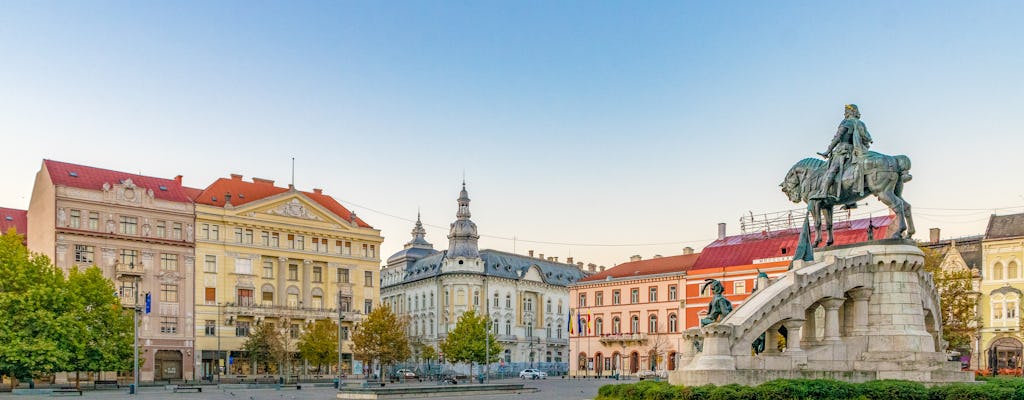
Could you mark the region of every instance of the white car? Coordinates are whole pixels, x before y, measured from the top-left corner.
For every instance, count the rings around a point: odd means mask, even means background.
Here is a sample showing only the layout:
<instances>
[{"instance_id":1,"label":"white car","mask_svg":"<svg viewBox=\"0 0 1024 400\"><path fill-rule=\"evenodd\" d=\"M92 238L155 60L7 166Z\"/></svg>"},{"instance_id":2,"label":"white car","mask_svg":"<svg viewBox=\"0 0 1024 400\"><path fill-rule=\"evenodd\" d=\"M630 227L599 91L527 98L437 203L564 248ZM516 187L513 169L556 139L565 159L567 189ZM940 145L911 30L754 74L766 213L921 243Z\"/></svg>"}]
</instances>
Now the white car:
<instances>
[{"instance_id":1,"label":"white car","mask_svg":"<svg viewBox=\"0 0 1024 400\"><path fill-rule=\"evenodd\" d=\"M547 379L547 373L536 369L525 369L519 373L519 377L523 379Z\"/></svg>"}]
</instances>

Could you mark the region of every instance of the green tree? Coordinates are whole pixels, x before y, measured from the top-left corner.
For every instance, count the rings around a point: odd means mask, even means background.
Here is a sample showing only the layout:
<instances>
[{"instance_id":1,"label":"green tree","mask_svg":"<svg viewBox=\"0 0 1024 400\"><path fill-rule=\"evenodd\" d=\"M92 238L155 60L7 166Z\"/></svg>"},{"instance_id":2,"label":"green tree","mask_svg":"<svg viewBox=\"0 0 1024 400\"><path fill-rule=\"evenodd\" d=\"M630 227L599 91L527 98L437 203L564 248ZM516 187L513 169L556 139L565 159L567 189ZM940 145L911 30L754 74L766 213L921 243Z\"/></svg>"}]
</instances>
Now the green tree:
<instances>
[{"instance_id":1,"label":"green tree","mask_svg":"<svg viewBox=\"0 0 1024 400\"><path fill-rule=\"evenodd\" d=\"M254 363L258 371L261 364L264 371L278 370L279 363L281 362L280 355L284 349L283 339L281 333L274 328L273 324L267 323L258 324L256 329L252 331L242 346L242 350L246 352L251 363Z\"/></svg>"},{"instance_id":2,"label":"green tree","mask_svg":"<svg viewBox=\"0 0 1024 400\"><path fill-rule=\"evenodd\" d=\"M355 358L362 360L372 368L374 362L381 366L391 365L397 362L407 360L411 354L410 346L406 333L406 324L394 314L388 305L383 304L371 311L362 322L357 323L352 334L352 350Z\"/></svg>"},{"instance_id":3,"label":"green tree","mask_svg":"<svg viewBox=\"0 0 1024 400\"><path fill-rule=\"evenodd\" d=\"M43 374L64 371L79 347L74 336L80 332L79 324L76 320L77 314L72 311L62 272L51 264L47 256L30 253L22 243L23 237L12 230L0 237L0 373L23 380Z\"/></svg>"},{"instance_id":4,"label":"green tree","mask_svg":"<svg viewBox=\"0 0 1024 400\"><path fill-rule=\"evenodd\" d=\"M440 350L444 353L445 359L455 363L463 362L470 363L488 364L498 361L501 348L494 334L487 328L488 320L485 315L477 315L474 310L468 310L459 317L456 326L439 345ZM489 346L486 341L490 341Z\"/></svg>"},{"instance_id":5,"label":"green tree","mask_svg":"<svg viewBox=\"0 0 1024 400\"><path fill-rule=\"evenodd\" d=\"M940 295L943 337L949 344L949 349L965 350L969 351L971 342L974 335L981 327L981 321L976 307L979 296L973 289L973 274L968 268L942 268L944 255L938 251L922 247L925 257L925 269L933 275L933 280Z\"/></svg>"},{"instance_id":6,"label":"green tree","mask_svg":"<svg viewBox=\"0 0 1024 400\"><path fill-rule=\"evenodd\" d=\"M316 372L320 373L324 365L329 365L337 360L338 354L338 326L335 322L328 320L318 320L313 323L307 324L303 333L299 339L298 344L298 350L301 357L317 367Z\"/></svg>"},{"instance_id":7,"label":"green tree","mask_svg":"<svg viewBox=\"0 0 1024 400\"><path fill-rule=\"evenodd\" d=\"M72 305L71 309L76 323L77 334L68 339L72 340L75 350L66 369L76 371L76 386L77 384L77 371L126 371L132 368L134 332L132 326L133 318L130 311L123 308L120 304L112 282L104 277L100 269L94 266L82 271L75 267L70 271L67 282L67 288Z\"/></svg>"}]
</instances>

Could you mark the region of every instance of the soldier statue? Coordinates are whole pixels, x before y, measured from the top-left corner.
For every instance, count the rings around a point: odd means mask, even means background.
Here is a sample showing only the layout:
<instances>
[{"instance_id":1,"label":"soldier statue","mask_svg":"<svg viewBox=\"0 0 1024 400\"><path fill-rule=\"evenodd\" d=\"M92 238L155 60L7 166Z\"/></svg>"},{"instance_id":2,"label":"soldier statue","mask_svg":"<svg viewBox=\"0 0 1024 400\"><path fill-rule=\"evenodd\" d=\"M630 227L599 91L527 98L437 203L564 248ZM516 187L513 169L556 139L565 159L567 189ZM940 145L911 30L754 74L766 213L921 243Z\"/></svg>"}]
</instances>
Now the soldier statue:
<instances>
[{"instance_id":1,"label":"soldier statue","mask_svg":"<svg viewBox=\"0 0 1024 400\"><path fill-rule=\"evenodd\" d=\"M847 104L845 107L844 118L839 125L838 129L826 152L817 153L828 160L828 167L819 185L819 191L813 195L810 199L828 199L837 200L840 196L841 185L836 185L836 191L832 194L832 187L836 180L841 180L843 176L843 171L853 168L855 181L854 187L862 196L864 189L863 178L859 167L860 162L867 155L872 139L864 124L860 119L861 115L858 108L855 104ZM846 206L851 208L855 207L855 203Z\"/></svg>"}]
</instances>

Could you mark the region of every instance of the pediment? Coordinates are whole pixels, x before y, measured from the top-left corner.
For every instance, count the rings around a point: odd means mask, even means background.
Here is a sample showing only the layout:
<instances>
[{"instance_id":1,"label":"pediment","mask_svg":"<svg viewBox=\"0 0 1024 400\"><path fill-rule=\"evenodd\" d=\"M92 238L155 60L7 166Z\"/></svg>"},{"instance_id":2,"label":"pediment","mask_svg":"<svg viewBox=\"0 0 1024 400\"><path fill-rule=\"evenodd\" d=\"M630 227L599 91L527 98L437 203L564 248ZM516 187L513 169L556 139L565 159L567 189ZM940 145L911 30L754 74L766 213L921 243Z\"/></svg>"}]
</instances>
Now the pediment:
<instances>
[{"instance_id":1,"label":"pediment","mask_svg":"<svg viewBox=\"0 0 1024 400\"><path fill-rule=\"evenodd\" d=\"M299 193L290 192L249 203L235 210L243 215L256 216L280 220L300 220L306 223L313 221L346 227L350 225L318 203Z\"/></svg>"},{"instance_id":2,"label":"pediment","mask_svg":"<svg viewBox=\"0 0 1024 400\"><path fill-rule=\"evenodd\" d=\"M522 278L522 280L534 281L539 282L543 282L543 279L541 275L541 271L539 267L535 265L533 265L528 268L526 272Z\"/></svg>"}]
</instances>

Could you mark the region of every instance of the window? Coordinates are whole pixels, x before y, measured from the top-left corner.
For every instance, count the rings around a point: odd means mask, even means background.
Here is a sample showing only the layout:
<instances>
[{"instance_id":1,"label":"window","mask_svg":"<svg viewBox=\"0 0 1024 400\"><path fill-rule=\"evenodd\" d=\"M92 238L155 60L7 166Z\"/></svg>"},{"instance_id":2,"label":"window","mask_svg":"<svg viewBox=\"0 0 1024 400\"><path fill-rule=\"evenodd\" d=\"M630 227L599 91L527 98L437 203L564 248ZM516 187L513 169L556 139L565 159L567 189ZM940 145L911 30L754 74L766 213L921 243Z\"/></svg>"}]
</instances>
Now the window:
<instances>
[{"instance_id":1,"label":"window","mask_svg":"<svg viewBox=\"0 0 1024 400\"><path fill-rule=\"evenodd\" d=\"M294 264L290 264L288 267L288 280L293 281L298 281L299 277L298 272L298 265Z\"/></svg>"},{"instance_id":2,"label":"window","mask_svg":"<svg viewBox=\"0 0 1024 400\"><path fill-rule=\"evenodd\" d=\"M549 298L546 302L546 311L547 313L551 313L552 311L552 303L550 299Z\"/></svg>"},{"instance_id":3,"label":"window","mask_svg":"<svg viewBox=\"0 0 1024 400\"><path fill-rule=\"evenodd\" d=\"M279 233L273 232L275 233L271 233L270 240L270 246L276 248L280 247L280 237Z\"/></svg>"},{"instance_id":4,"label":"window","mask_svg":"<svg viewBox=\"0 0 1024 400\"><path fill-rule=\"evenodd\" d=\"M156 236L162 238L166 237L166 222L159 219L156 223Z\"/></svg>"},{"instance_id":5,"label":"window","mask_svg":"<svg viewBox=\"0 0 1024 400\"><path fill-rule=\"evenodd\" d=\"M631 333L639 333L639 318L637 315L633 315L631 319Z\"/></svg>"},{"instance_id":6,"label":"window","mask_svg":"<svg viewBox=\"0 0 1024 400\"><path fill-rule=\"evenodd\" d=\"M657 316L653 314L649 316L649 332L652 333L657 333L658 331L658 325Z\"/></svg>"},{"instance_id":7,"label":"window","mask_svg":"<svg viewBox=\"0 0 1024 400\"><path fill-rule=\"evenodd\" d=\"M81 224L81 210L72 209L70 212L70 227L76 229L80 228Z\"/></svg>"},{"instance_id":8,"label":"window","mask_svg":"<svg viewBox=\"0 0 1024 400\"><path fill-rule=\"evenodd\" d=\"M500 304L499 296L500 295L496 292L493 297L493 306L494 308L498 308Z\"/></svg>"},{"instance_id":9,"label":"window","mask_svg":"<svg viewBox=\"0 0 1024 400\"><path fill-rule=\"evenodd\" d=\"M526 332L525 334L527 338L532 338L533 336L533 326L532 322L528 322L526 328Z\"/></svg>"},{"instance_id":10,"label":"window","mask_svg":"<svg viewBox=\"0 0 1024 400\"><path fill-rule=\"evenodd\" d=\"M613 305L617 305L621 304L621 291L619 290L613 290L612 295L612 303Z\"/></svg>"},{"instance_id":11,"label":"window","mask_svg":"<svg viewBox=\"0 0 1024 400\"><path fill-rule=\"evenodd\" d=\"M512 329L512 325L510 320L506 320L505 327L505 334L509 336L511 335Z\"/></svg>"},{"instance_id":12,"label":"window","mask_svg":"<svg viewBox=\"0 0 1024 400\"><path fill-rule=\"evenodd\" d=\"M348 340L349 338L349 327L345 326L342 326L341 329L341 339L344 340Z\"/></svg>"},{"instance_id":13,"label":"window","mask_svg":"<svg viewBox=\"0 0 1024 400\"><path fill-rule=\"evenodd\" d=\"M450 294L446 287L445 289L444 294L444 306L447 307L449 306L450 302Z\"/></svg>"},{"instance_id":14,"label":"window","mask_svg":"<svg viewBox=\"0 0 1024 400\"><path fill-rule=\"evenodd\" d=\"M339 268L337 271L337 282L340 283L348 283L350 282L349 277L349 270L344 268Z\"/></svg>"},{"instance_id":15,"label":"window","mask_svg":"<svg viewBox=\"0 0 1024 400\"><path fill-rule=\"evenodd\" d=\"M1018 273L1018 266L1016 262L1012 261L1008 263L1007 272L1007 279L1017 279L1019 278Z\"/></svg>"},{"instance_id":16,"label":"window","mask_svg":"<svg viewBox=\"0 0 1024 400\"><path fill-rule=\"evenodd\" d=\"M89 224L88 228L91 230L98 230L98 226L99 214L98 212L90 212L89 215L89 220L88 224Z\"/></svg>"},{"instance_id":17,"label":"window","mask_svg":"<svg viewBox=\"0 0 1024 400\"><path fill-rule=\"evenodd\" d=\"M261 302L263 306L273 306L274 294L272 290L271 292L271 288L264 288L262 294Z\"/></svg>"},{"instance_id":18,"label":"window","mask_svg":"<svg viewBox=\"0 0 1024 400\"><path fill-rule=\"evenodd\" d=\"M175 284L161 284L160 287L161 287L160 300L161 302L174 303L178 302L178 286Z\"/></svg>"},{"instance_id":19,"label":"window","mask_svg":"<svg viewBox=\"0 0 1024 400\"><path fill-rule=\"evenodd\" d=\"M432 291L430 294L430 307L433 308L435 304L434 299L434 294Z\"/></svg>"},{"instance_id":20,"label":"window","mask_svg":"<svg viewBox=\"0 0 1024 400\"><path fill-rule=\"evenodd\" d=\"M75 254L75 263L92 263L94 259L94 247L85 245L75 245L74 256Z\"/></svg>"},{"instance_id":21,"label":"window","mask_svg":"<svg viewBox=\"0 0 1024 400\"><path fill-rule=\"evenodd\" d=\"M365 300L364 303L364 313L368 315L369 314L372 312L372 300Z\"/></svg>"},{"instance_id":22,"label":"window","mask_svg":"<svg viewBox=\"0 0 1024 400\"><path fill-rule=\"evenodd\" d=\"M241 228L235 228L234 231L235 242L238 243L243 243L243 229Z\"/></svg>"},{"instance_id":23,"label":"window","mask_svg":"<svg viewBox=\"0 0 1024 400\"><path fill-rule=\"evenodd\" d=\"M650 287L649 290L649 302L656 302L657 300L657 287Z\"/></svg>"},{"instance_id":24,"label":"window","mask_svg":"<svg viewBox=\"0 0 1024 400\"><path fill-rule=\"evenodd\" d=\"M315 266L312 268L313 272L312 282L317 283L321 283L322 281L322 267L318 266Z\"/></svg>"},{"instance_id":25,"label":"window","mask_svg":"<svg viewBox=\"0 0 1024 400\"><path fill-rule=\"evenodd\" d=\"M579 297L578 307L582 308L587 306L587 298L586 293L581 293L580 292Z\"/></svg>"},{"instance_id":26,"label":"window","mask_svg":"<svg viewBox=\"0 0 1024 400\"><path fill-rule=\"evenodd\" d=\"M183 227L182 223L176 222L172 224L172 239L179 240L183 239L182 238L182 231Z\"/></svg>"},{"instance_id":27,"label":"window","mask_svg":"<svg viewBox=\"0 0 1024 400\"><path fill-rule=\"evenodd\" d=\"M344 241L344 245L343 247L339 249L340 250L342 255L351 255L352 253L352 246L351 242L347 241Z\"/></svg>"},{"instance_id":28,"label":"window","mask_svg":"<svg viewBox=\"0 0 1024 400\"><path fill-rule=\"evenodd\" d=\"M300 250L304 250L305 248L305 240L303 235L296 235L295 242L295 249Z\"/></svg>"},{"instance_id":29,"label":"window","mask_svg":"<svg viewBox=\"0 0 1024 400\"><path fill-rule=\"evenodd\" d=\"M375 258L376 256L376 250L375 245L369 245L369 252L367 256L367 257L371 258Z\"/></svg>"},{"instance_id":30,"label":"window","mask_svg":"<svg viewBox=\"0 0 1024 400\"><path fill-rule=\"evenodd\" d=\"M160 330L161 334L173 334L177 332L177 317L163 316L160 322Z\"/></svg>"},{"instance_id":31,"label":"window","mask_svg":"<svg viewBox=\"0 0 1024 400\"><path fill-rule=\"evenodd\" d=\"M368 287L373 287L373 272L371 271L368 271L364 272L364 278L365 286Z\"/></svg>"},{"instance_id":32,"label":"window","mask_svg":"<svg viewBox=\"0 0 1024 400\"><path fill-rule=\"evenodd\" d=\"M200 234L203 239L209 239L210 237L210 225L205 223L201 225L201 232Z\"/></svg>"},{"instance_id":33,"label":"window","mask_svg":"<svg viewBox=\"0 0 1024 400\"><path fill-rule=\"evenodd\" d=\"M506 307L507 308L511 308L511 296L508 294L507 294L505 299Z\"/></svg>"},{"instance_id":34,"label":"window","mask_svg":"<svg viewBox=\"0 0 1024 400\"><path fill-rule=\"evenodd\" d=\"M525 311L532 311L532 306L533 300L530 298L526 298L525 300L524 298L523 309Z\"/></svg>"},{"instance_id":35,"label":"window","mask_svg":"<svg viewBox=\"0 0 1024 400\"><path fill-rule=\"evenodd\" d=\"M264 246L270 246L270 237L269 232L265 231L261 231L261 244Z\"/></svg>"},{"instance_id":36,"label":"window","mask_svg":"<svg viewBox=\"0 0 1024 400\"><path fill-rule=\"evenodd\" d=\"M639 302L639 289L635 288L634 288L632 289L631 290L631 304L635 304Z\"/></svg>"},{"instance_id":37,"label":"window","mask_svg":"<svg viewBox=\"0 0 1024 400\"><path fill-rule=\"evenodd\" d=\"M137 217L121 216L120 234L129 234L133 235L137 234Z\"/></svg>"},{"instance_id":38,"label":"window","mask_svg":"<svg viewBox=\"0 0 1024 400\"><path fill-rule=\"evenodd\" d=\"M239 274L252 275L252 260L247 258L235 258L235 273Z\"/></svg>"},{"instance_id":39,"label":"window","mask_svg":"<svg viewBox=\"0 0 1024 400\"><path fill-rule=\"evenodd\" d=\"M245 229L244 234L244 243L247 244L253 244L254 231L251 229Z\"/></svg>"},{"instance_id":40,"label":"window","mask_svg":"<svg viewBox=\"0 0 1024 400\"><path fill-rule=\"evenodd\" d=\"M204 333L207 336L215 336L216 334L216 321L212 320L205 320L205 324Z\"/></svg>"},{"instance_id":41,"label":"window","mask_svg":"<svg viewBox=\"0 0 1024 400\"><path fill-rule=\"evenodd\" d=\"M295 339L299 337L300 330L299 329L299 325L297 324L291 324L289 327L289 334L290 338Z\"/></svg>"},{"instance_id":42,"label":"window","mask_svg":"<svg viewBox=\"0 0 1024 400\"><path fill-rule=\"evenodd\" d=\"M558 314L562 314L563 307L562 302L562 300L559 300L558 303L557 308L557 312Z\"/></svg>"},{"instance_id":43,"label":"window","mask_svg":"<svg viewBox=\"0 0 1024 400\"><path fill-rule=\"evenodd\" d=\"M612 334L620 334L621 332L621 325L620 327L621 319L617 316L613 318L612 323Z\"/></svg>"},{"instance_id":44,"label":"window","mask_svg":"<svg viewBox=\"0 0 1024 400\"><path fill-rule=\"evenodd\" d=\"M216 305L216 287L205 287L205 305Z\"/></svg>"},{"instance_id":45,"label":"window","mask_svg":"<svg viewBox=\"0 0 1024 400\"><path fill-rule=\"evenodd\" d=\"M217 261L215 255L205 255L204 272L217 273Z\"/></svg>"},{"instance_id":46,"label":"window","mask_svg":"<svg viewBox=\"0 0 1024 400\"><path fill-rule=\"evenodd\" d=\"M369 257L369 255L368 244L362 244L361 247L362 248L361 255L363 257Z\"/></svg>"},{"instance_id":47,"label":"window","mask_svg":"<svg viewBox=\"0 0 1024 400\"><path fill-rule=\"evenodd\" d=\"M219 239L219 226L217 225L211 225L210 235L210 239L216 241L220 240Z\"/></svg>"},{"instance_id":48,"label":"window","mask_svg":"<svg viewBox=\"0 0 1024 400\"><path fill-rule=\"evenodd\" d=\"M350 296L346 296L342 295L341 297L340 295L340 301L339 308L344 312L349 312L351 309L352 299Z\"/></svg>"},{"instance_id":49,"label":"window","mask_svg":"<svg viewBox=\"0 0 1024 400\"><path fill-rule=\"evenodd\" d=\"M673 301L677 300L678 299L677 292L677 287L676 285L672 285L668 287L668 300Z\"/></svg>"},{"instance_id":50,"label":"window","mask_svg":"<svg viewBox=\"0 0 1024 400\"><path fill-rule=\"evenodd\" d=\"M321 248L320 242L320 238L315 237L311 237L311 250L315 252L320 252L320 246Z\"/></svg>"},{"instance_id":51,"label":"window","mask_svg":"<svg viewBox=\"0 0 1024 400\"><path fill-rule=\"evenodd\" d=\"M678 328L678 323L676 314L671 314L669 315L668 324L668 332L672 333L677 332Z\"/></svg>"},{"instance_id":52,"label":"window","mask_svg":"<svg viewBox=\"0 0 1024 400\"><path fill-rule=\"evenodd\" d=\"M132 266L136 266L141 267L137 260L138 254L138 250L131 250L121 249L121 263Z\"/></svg>"},{"instance_id":53,"label":"window","mask_svg":"<svg viewBox=\"0 0 1024 400\"><path fill-rule=\"evenodd\" d=\"M595 306L602 306L603 304L603 291L597 291L595 294Z\"/></svg>"},{"instance_id":54,"label":"window","mask_svg":"<svg viewBox=\"0 0 1024 400\"><path fill-rule=\"evenodd\" d=\"M246 321L236 321L235 324L235 331L236 337L244 337L249 336L250 330L250 322Z\"/></svg>"},{"instance_id":55,"label":"window","mask_svg":"<svg viewBox=\"0 0 1024 400\"><path fill-rule=\"evenodd\" d=\"M993 280L1003 280L1003 265L998 262L994 265L992 277L993 275Z\"/></svg>"},{"instance_id":56,"label":"window","mask_svg":"<svg viewBox=\"0 0 1024 400\"><path fill-rule=\"evenodd\" d=\"M473 303L474 307L479 307L480 303L480 295L479 291L474 291L473 294Z\"/></svg>"},{"instance_id":57,"label":"window","mask_svg":"<svg viewBox=\"0 0 1024 400\"><path fill-rule=\"evenodd\" d=\"M745 285L745 281L737 281L733 282L733 293L736 294L741 294L746 293Z\"/></svg>"},{"instance_id":58,"label":"window","mask_svg":"<svg viewBox=\"0 0 1024 400\"><path fill-rule=\"evenodd\" d=\"M273 261L267 260L269 261L263 261L263 278L268 279L272 279L274 276L274 265Z\"/></svg>"},{"instance_id":59,"label":"window","mask_svg":"<svg viewBox=\"0 0 1024 400\"><path fill-rule=\"evenodd\" d=\"M161 270L170 271L177 271L177 265L178 259L177 255L173 254L162 253L160 262L161 264Z\"/></svg>"},{"instance_id":60,"label":"window","mask_svg":"<svg viewBox=\"0 0 1024 400\"><path fill-rule=\"evenodd\" d=\"M595 332L598 336L603 335L603 319L599 317L599 318L596 319L595 324Z\"/></svg>"},{"instance_id":61,"label":"window","mask_svg":"<svg viewBox=\"0 0 1024 400\"><path fill-rule=\"evenodd\" d=\"M251 306L254 304L253 293L253 289L246 289L238 288L236 292L236 302L238 306Z\"/></svg>"}]
</instances>

